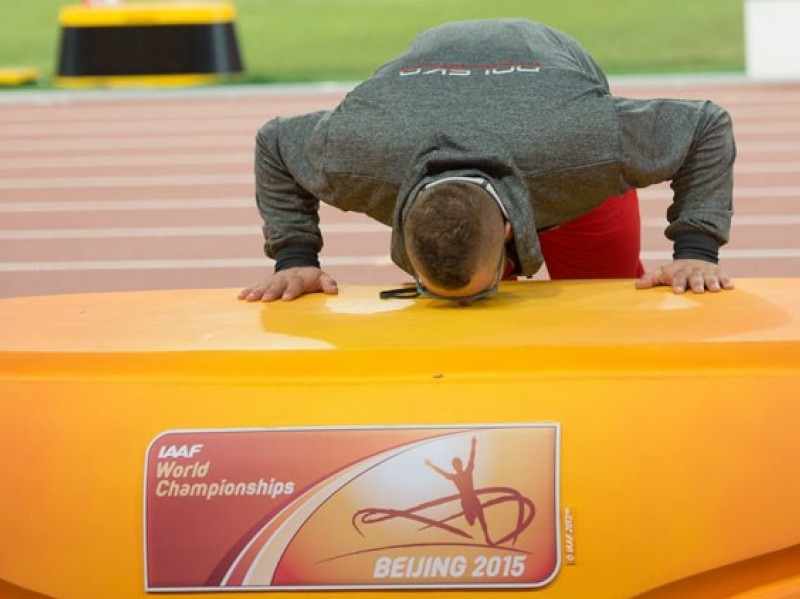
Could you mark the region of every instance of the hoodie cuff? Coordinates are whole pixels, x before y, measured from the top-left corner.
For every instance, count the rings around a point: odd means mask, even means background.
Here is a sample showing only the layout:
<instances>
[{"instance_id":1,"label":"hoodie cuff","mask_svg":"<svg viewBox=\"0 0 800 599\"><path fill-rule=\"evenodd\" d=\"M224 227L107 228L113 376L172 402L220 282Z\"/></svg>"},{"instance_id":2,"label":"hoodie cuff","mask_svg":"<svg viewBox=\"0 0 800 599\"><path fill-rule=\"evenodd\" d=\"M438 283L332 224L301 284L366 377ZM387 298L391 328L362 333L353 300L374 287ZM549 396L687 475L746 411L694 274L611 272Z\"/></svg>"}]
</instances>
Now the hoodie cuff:
<instances>
[{"instance_id":1,"label":"hoodie cuff","mask_svg":"<svg viewBox=\"0 0 800 599\"><path fill-rule=\"evenodd\" d=\"M275 272L297 267L314 267L319 268L320 264L317 251L312 246L304 245L293 245L283 247L275 252Z\"/></svg>"},{"instance_id":2,"label":"hoodie cuff","mask_svg":"<svg viewBox=\"0 0 800 599\"><path fill-rule=\"evenodd\" d=\"M703 233L692 232L681 234L675 238L673 248L673 260L684 259L696 259L714 263L718 263L718 256L719 244L715 238Z\"/></svg>"}]
</instances>

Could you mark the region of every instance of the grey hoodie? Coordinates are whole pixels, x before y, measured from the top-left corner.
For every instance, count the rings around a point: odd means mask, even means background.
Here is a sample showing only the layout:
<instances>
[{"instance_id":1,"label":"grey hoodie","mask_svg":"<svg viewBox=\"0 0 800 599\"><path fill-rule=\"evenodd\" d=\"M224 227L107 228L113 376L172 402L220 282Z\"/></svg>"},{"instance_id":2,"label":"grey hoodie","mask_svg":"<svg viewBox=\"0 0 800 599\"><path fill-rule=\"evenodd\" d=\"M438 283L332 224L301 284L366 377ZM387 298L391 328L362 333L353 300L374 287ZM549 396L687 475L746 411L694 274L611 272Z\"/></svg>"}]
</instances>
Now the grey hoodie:
<instances>
[{"instance_id":1,"label":"grey hoodie","mask_svg":"<svg viewBox=\"0 0 800 599\"><path fill-rule=\"evenodd\" d=\"M533 275L543 264L537 232L581 216L609 197L670 179L674 194L665 235L675 243L675 257L716 260L717 248L728 240L732 208L732 176L735 148L729 114L711 102L671 100L637 100L612 97L604 74L584 49L569 36L539 23L518 19L455 22L423 31L406 50L349 93L336 109L292 118L277 118L264 125L257 134L256 161L257 203L264 222L265 252L277 260L276 270L315 263L323 242L318 225L319 200L347 211L361 212L393 228L391 255L397 265L412 274L402 235L403 213L422 186L446 175L479 175L493 183L508 214L522 274Z\"/></svg>"}]
</instances>

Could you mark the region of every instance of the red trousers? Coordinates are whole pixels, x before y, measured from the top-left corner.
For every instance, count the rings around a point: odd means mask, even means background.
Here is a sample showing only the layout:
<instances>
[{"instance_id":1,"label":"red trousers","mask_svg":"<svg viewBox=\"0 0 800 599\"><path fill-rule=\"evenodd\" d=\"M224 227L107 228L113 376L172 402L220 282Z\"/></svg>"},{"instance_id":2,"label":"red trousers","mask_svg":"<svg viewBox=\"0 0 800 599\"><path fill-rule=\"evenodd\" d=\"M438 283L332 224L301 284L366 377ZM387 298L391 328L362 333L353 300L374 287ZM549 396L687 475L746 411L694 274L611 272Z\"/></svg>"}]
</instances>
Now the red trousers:
<instances>
[{"instance_id":1,"label":"red trousers","mask_svg":"<svg viewBox=\"0 0 800 599\"><path fill-rule=\"evenodd\" d=\"M611 197L587 214L540 234L539 239L546 266L551 279L628 278L637 278L645 274L640 258L641 225L638 196L634 188L621 195Z\"/></svg>"}]
</instances>

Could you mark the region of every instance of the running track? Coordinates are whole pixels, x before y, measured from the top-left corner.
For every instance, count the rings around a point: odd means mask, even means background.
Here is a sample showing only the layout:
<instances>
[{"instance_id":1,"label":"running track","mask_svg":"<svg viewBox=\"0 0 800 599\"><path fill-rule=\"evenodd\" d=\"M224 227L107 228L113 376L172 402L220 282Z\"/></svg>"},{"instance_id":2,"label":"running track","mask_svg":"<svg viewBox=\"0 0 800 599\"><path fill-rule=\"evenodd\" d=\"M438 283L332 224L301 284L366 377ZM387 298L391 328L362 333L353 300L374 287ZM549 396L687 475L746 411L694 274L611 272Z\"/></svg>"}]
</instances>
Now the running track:
<instances>
[{"instance_id":1,"label":"running track","mask_svg":"<svg viewBox=\"0 0 800 599\"><path fill-rule=\"evenodd\" d=\"M262 254L260 222L253 200L252 160L254 131L266 120L277 115L293 115L334 106L345 94L344 88L280 88L256 87L177 92L113 93L12 92L0 95L0 297L85 292L175 288L240 288L260 280L273 266ZM734 202L736 211L731 242L721 253L728 272L735 277L800 277L800 82L768 84L721 79L612 80L614 93L634 97L709 98L728 108L733 115L739 151ZM340 283L394 284L408 279L388 259L389 229L364 217L323 207L324 266ZM641 191L643 222L643 259L648 267L670 259L670 246L662 234L671 189L664 184Z\"/></svg>"}]
</instances>

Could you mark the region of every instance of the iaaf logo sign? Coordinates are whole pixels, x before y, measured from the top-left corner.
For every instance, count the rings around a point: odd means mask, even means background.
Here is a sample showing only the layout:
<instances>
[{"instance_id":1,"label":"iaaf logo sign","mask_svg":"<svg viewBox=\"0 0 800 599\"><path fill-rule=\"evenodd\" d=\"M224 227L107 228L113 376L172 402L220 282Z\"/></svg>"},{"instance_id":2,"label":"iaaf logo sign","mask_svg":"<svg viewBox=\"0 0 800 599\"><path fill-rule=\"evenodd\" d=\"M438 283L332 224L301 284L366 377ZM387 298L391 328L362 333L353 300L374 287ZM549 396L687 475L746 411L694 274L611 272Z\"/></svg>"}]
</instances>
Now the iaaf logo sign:
<instances>
[{"instance_id":1,"label":"iaaf logo sign","mask_svg":"<svg viewBox=\"0 0 800 599\"><path fill-rule=\"evenodd\" d=\"M337 429L278 429L165 433L151 445L146 476L146 552L147 590L172 591L224 589L259 590L400 588L539 587L550 583L560 567L558 502L559 430L557 423L482 427L393 427ZM201 445L203 461L174 464Z\"/></svg>"},{"instance_id":2,"label":"iaaf logo sign","mask_svg":"<svg viewBox=\"0 0 800 599\"><path fill-rule=\"evenodd\" d=\"M195 444L193 445L164 445L159 449L157 454L159 458L191 458L198 454L202 451L202 444Z\"/></svg>"},{"instance_id":3,"label":"iaaf logo sign","mask_svg":"<svg viewBox=\"0 0 800 599\"><path fill-rule=\"evenodd\" d=\"M392 520L407 520L419 533L427 529L436 530L451 538L454 544L463 543L471 547L510 549L534 520L536 509L532 500L513 488L498 486L476 489L474 482L477 438L473 436L467 464L458 457L452 458L452 470L444 470L426 458L425 464L455 487L456 493L433 499L405 509L389 508L368 508L357 511L353 517L353 527L364 537L362 530L368 526L384 526ZM497 578L510 579L522 577L526 569L527 555L496 555L478 554L469 559L464 554L444 555L381 556L376 559L373 578L407 579L434 578L462 579L467 578ZM511 518L497 518L500 512L506 512ZM498 526L511 526L506 530L500 530ZM403 547L413 548L413 542ZM490 518L493 526L490 532Z\"/></svg>"},{"instance_id":4,"label":"iaaf logo sign","mask_svg":"<svg viewBox=\"0 0 800 599\"><path fill-rule=\"evenodd\" d=\"M435 63L431 62L409 66L400 67L399 72L400 77L409 77L421 75L426 76L464 76L481 75L485 76L492 75L506 75L514 73L539 73L542 65L538 62L523 63L511 61L503 62L468 64L455 63Z\"/></svg>"}]
</instances>

